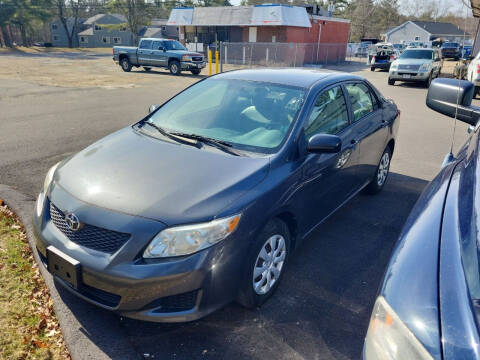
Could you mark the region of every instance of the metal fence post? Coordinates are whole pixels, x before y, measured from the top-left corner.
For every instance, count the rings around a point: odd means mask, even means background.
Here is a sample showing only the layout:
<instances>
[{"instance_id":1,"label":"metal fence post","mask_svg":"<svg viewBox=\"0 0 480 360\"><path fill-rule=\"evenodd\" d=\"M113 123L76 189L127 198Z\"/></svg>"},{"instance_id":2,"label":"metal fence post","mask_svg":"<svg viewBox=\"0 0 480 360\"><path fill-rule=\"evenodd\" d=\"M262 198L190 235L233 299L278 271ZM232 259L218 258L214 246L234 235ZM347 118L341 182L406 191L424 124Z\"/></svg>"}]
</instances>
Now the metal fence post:
<instances>
[{"instance_id":1,"label":"metal fence post","mask_svg":"<svg viewBox=\"0 0 480 360\"><path fill-rule=\"evenodd\" d=\"M249 65L251 68L252 64L252 60L253 48L253 44L251 44L250 47L250 61Z\"/></svg>"},{"instance_id":2,"label":"metal fence post","mask_svg":"<svg viewBox=\"0 0 480 360\"><path fill-rule=\"evenodd\" d=\"M245 65L245 46L243 46L243 53L242 64Z\"/></svg>"},{"instance_id":3,"label":"metal fence post","mask_svg":"<svg viewBox=\"0 0 480 360\"><path fill-rule=\"evenodd\" d=\"M269 49L267 45L266 52L266 66L268 66L269 56Z\"/></svg>"},{"instance_id":4,"label":"metal fence post","mask_svg":"<svg viewBox=\"0 0 480 360\"><path fill-rule=\"evenodd\" d=\"M274 63L274 65L276 65L277 57L277 53L278 45L276 42L275 48Z\"/></svg>"},{"instance_id":5,"label":"metal fence post","mask_svg":"<svg viewBox=\"0 0 480 360\"><path fill-rule=\"evenodd\" d=\"M296 63L297 51L297 43L295 43L295 51L294 62L294 66L292 67L296 67Z\"/></svg>"}]
</instances>

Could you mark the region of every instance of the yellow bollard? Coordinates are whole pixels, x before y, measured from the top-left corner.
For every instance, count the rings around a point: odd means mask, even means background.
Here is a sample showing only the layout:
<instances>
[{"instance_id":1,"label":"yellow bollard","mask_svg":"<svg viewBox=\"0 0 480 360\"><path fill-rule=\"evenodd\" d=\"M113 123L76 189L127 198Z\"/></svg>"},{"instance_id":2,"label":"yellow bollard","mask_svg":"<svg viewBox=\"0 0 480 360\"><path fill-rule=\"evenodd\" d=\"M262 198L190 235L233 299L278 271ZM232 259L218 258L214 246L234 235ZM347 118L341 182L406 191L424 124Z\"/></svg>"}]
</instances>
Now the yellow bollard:
<instances>
[{"instance_id":1,"label":"yellow bollard","mask_svg":"<svg viewBox=\"0 0 480 360\"><path fill-rule=\"evenodd\" d=\"M208 75L211 76L212 74L212 52L209 48L208 53Z\"/></svg>"},{"instance_id":2,"label":"yellow bollard","mask_svg":"<svg viewBox=\"0 0 480 360\"><path fill-rule=\"evenodd\" d=\"M215 58L216 64L215 62L216 66L215 64L216 74L220 73L219 72L219 51L215 51Z\"/></svg>"}]
</instances>

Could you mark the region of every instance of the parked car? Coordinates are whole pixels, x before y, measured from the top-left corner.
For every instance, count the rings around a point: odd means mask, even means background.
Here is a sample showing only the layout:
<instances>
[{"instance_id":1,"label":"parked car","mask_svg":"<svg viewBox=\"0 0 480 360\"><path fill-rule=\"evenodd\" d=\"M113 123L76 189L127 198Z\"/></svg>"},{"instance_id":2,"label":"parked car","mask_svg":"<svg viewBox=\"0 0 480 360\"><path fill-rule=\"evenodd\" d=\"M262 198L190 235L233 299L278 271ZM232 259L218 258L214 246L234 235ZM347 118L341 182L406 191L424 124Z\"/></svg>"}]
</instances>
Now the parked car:
<instances>
[{"instance_id":1,"label":"parked car","mask_svg":"<svg viewBox=\"0 0 480 360\"><path fill-rule=\"evenodd\" d=\"M417 48L424 48L425 46L423 42L415 41L414 42L410 42L407 48L412 48L410 49Z\"/></svg>"},{"instance_id":2,"label":"parked car","mask_svg":"<svg viewBox=\"0 0 480 360\"><path fill-rule=\"evenodd\" d=\"M145 38L140 40L138 47L113 46L113 58L114 62L120 65L123 71L129 72L133 66L138 67L142 66L146 71L150 71L152 67L157 67L168 68L173 75L179 75L182 70L190 71L193 75L198 75L205 66L205 60L202 54L195 52L188 51L182 44L175 40L152 38Z\"/></svg>"},{"instance_id":3,"label":"parked car","mask_svg":"<svg viewBox=\"0 0 480 360\"><path fill-rule=\"evenodd\" d=\"M442 67L442 61L439 52L435 49L416 48L414 49L407 49L401 54L399 58L392 63L390 67L388 81L388 85L394 85L396 81L413 82L419 82L423 83L428 87L432 80L440 75Z\"/></svg>"},{"instance_id":4,"label":"parked car","mask_svg":"<svg viewBox=\"0 0 480 360\"><path fill-rule=\"evenodd\" d=\"M401 53L402 52L403 52L406 47L405 44L401 43L397 43L393 44L394 49L395 49Z\"/></svg>"},{"instance_id":5,"label":"parked car","mask_svg":"<svg viewBox=\"0 0 480 360\"><path fill-rule=\"evenodd\" d=\"M480 301L479 235L480 215L477 208L480 202L479 155L479 133L478 120L480 116L479 108L471 105L473 86L470 82L453 79L437 79L432 82L427 95L427 105L434 110L451 117L458 115L458 120L473 126L470 138L456 156L448 154L441 171L426 188L413 209L402 231L385 274L372 314L363 352L363 360L382 359L441 359L445 360L478 359L480 348L479 319ZM459 104L457 113L457 98Z\"/></svg>"},{"instance_id":6,"label":"parked car","mask_svg":"<svg viewBox=\"0 0 480 360\"><path fill-rule=\"evenodd\" d=\"M392 62L400 56L400 53L396 50L392 48L388 48L390 49L383 49L377 52L372 58L371 63L371 68L370 66L371 71L375 71L375 69L381 69L386 70L388 71L390 67Z\"/></svg>"},{"instance_id":7,"label":"parked car","mask_svg":"<svg viewBox=\"0 0 480 360\"><path fill-rule=\"evenodd\" d=\"M460 44L456 42L446 42L442 45L441 50L442 58L454 58L452 59L457 60L459 59L461 54L460 51Z\"/></svg>"},{"instance_id":8,"label":"parked car","mask_svg":"<svg viewBox=\"0 0 480 360\"><path fill-rule=\"evenodd\" d=\"M317 226L362 189L373 194L382 190L388 177L390 161L394 152L400 112L392 101L386 99L364 78L349 74L293 69L264 69L227 72L204 79L189 87L134 124L110 135L54 166L48 171L43 188L37 199L34 221L37 248L42 260L59 284L87 301L130 317L154 321L188 321L204 316L234 300L247 307L257 307L269 298L277 287L293 252Z\"/></svg>"},{"instance_id":9,"label":"parked car","mask_svg":"<svg viewBox=\"0 0 480 360\"><path fill-rule=\"evenodd\" d=\"M473 47L470 45L463 45L461 49L461 53L460 57L463 59L468 59L472 53L472 51Z\"/></svg>"}]
</instances>

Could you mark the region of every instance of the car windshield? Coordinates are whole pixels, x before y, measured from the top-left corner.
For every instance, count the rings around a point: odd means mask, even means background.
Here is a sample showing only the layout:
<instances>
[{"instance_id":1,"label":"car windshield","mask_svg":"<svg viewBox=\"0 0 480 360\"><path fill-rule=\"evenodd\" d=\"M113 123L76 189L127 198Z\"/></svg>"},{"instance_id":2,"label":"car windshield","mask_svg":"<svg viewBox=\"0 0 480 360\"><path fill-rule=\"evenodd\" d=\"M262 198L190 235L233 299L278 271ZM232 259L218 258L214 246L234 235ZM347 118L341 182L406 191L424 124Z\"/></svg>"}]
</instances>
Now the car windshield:
<instances>
[{"instance_id":1,"label":"car windshield","mask_svg":"<svg viewBox=\"0 0 480 360\"><path fill-rule=\"evenodd\" d=\"M305 97L305 89L283 85L252 81L246 81L234 79L218 79L212 78L200 82L181 93L166 103L148 119L168 132L175 132L198 135L228 142L242 150L266 153L273 153L283 142L296 119Z\"/></svg>"},{"instance_id":2,"label":"car windshield","mask_svg":"<svg viewBox=\"0 0 480 360\"><path fill-rule=\"evenodd\" d=\"M186 50L186 48L179 42L175 40L173 41L165 41L165 43L164 43L167 50Z\"/></svg>"},{"instance_id":3,"label":"car windshield","mask_svg":"<svg viewBox=\"0 0 480 360\"><path fill-rule=\"evenodd\" d=\"M400 57L400 59L424 59L433 60L434 58L434 52L431 50L405 50Z\"/></svg>"}]
</instances>

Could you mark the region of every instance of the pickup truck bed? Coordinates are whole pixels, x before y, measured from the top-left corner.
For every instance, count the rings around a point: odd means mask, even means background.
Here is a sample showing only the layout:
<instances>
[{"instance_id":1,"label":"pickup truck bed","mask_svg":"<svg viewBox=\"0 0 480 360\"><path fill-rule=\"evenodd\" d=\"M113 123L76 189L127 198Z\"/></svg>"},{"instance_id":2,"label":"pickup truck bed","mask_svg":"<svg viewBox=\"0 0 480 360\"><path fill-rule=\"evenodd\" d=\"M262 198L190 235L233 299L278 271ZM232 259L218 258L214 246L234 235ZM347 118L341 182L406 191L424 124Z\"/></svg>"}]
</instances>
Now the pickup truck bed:
<instances>
[{"instance_id":1,"label":"pickup truck bed","mask_svg":"<svg viewBox=\"0 0 480 360\"><path fill-rule=\"evenodd\" d=\"M189 71L196 75L200 73L201 69L205 67L205 62L203 54L191 52L184 48L182 44L175 40L152 38L140 39L139 47L113 46L113 58L114 62L120 65L123 71L128 72L134 67L143 67L147 72L153 67L168 68L173 75L178 75L184 70Z\"/></svg>"}]
</instances>

